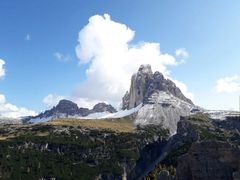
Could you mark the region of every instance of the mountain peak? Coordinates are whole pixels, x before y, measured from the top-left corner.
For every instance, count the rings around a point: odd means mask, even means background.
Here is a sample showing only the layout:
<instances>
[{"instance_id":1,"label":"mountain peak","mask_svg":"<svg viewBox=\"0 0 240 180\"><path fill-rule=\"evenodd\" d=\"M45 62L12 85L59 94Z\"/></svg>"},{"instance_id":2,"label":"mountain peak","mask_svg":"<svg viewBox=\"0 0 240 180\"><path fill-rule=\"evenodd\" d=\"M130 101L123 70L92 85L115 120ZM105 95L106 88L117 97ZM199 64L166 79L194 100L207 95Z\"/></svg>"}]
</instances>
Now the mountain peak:
<instances>
[{"instance_id":1,"label":"mountain peak","mask_svg":"<svg viewBox=\"0 0 240 180\"><path fill-rule=\"evenodd\" d=\"M75 115L78 114L79 108L78 110L78 105L75 103L69 100L63 99L64 100L60 100L58 104L55 108L55 110L59 113L71 115Z\"/></svg>"},{"instance_id":2,"label":"mountain peak","mask_svg":"<svg viewBox=\"0 0 240 180\"><path fill-rule=\"evenodd\" d=\"M153 73L150 65L149 64L145 65L141 65L139 68L137 73L132 76L131 80L131 84L129 93L126 93L122 100L122 109L130 109L135 107L142 103L147 105L149 97L155 92L162 91L169 93L178 98L190 104L193 104L191 100L185 97L181 91L175 84L174 82L169 79L166 79L163 75L163 74L157 71Z\"/></svg>"},{"instance_id":3,"label":"mountain peak","mask_svg":"<svg viewBox=\"0 0 240 180\"><path fill-rule=\"evenodd\" d=\"M139 72L147 74L152 74L152 72L151 65L149 64L143 64L139 67L138 72Z\"/></svg>"},{"instance_id":4,"label":"mountain peak","mask_svg":"<svg viewBox=\"0 0 240 180\"><path fill-rule=\"evenodd\" d=\"M109 104L103 103L104 102L100 103L99 103L94 106L92 110L94 112L108 112L113 113L117 112L116 109Z\"/></svg>"}]
</instances>

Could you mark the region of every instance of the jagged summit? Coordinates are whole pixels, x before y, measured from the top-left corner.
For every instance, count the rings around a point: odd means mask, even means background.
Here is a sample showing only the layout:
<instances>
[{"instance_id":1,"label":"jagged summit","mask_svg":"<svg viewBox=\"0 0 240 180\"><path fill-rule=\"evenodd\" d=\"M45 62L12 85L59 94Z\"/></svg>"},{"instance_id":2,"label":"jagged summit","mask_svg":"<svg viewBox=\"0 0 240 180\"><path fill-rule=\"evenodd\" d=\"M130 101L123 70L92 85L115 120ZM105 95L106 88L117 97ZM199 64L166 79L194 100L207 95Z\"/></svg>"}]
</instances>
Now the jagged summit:
<instances>
[{"instance_id":1,"label":"jagged summit","mask_svg":"<svg viewBox=\"0 0 240 180\"><path fill-rule=\"evenodd\" d=\"M174 96L190 104L193 104L191 100L185 97L181 91L175 84L174 82L164 77L163 74L157 71L153 73L150 65L149 64L147 65L141 65L137 73L132 75L131 82L130 91L125 94L122 100L122 109L130 109L135 107L142 103L144 104L148 104L149 102L148 100L154 92L163 91L173 95Z\"/></svg>"},{"instance_id":2,"label":"jagged summit","mask_svg":"<svg viewBox=\"0 0 240 180\"><path fill-rule=\"evenodd\" d=\"M135 118L134 123L136 125L146 125L150 124L159 125L169 130L171 134L175 134L177 127L177 123L180 119L181 116L186 116L190 114L191 110L194 106L191 100L185 97L181 91L175 84L174 82L169 79L166 79L163 74L157 71L153 73L150 65L141 65L137 73L133 74L131 81L130 91L126 93L122 99L122 110L128 110L134 108L142 104L142 107L138 111Z\"/></svg>"},{"instance_id":3,"label":"jagged summit","mask_svg":"<svg viewBox=\"0 0 240 180\"><path fill-rule=\"evenodd\" d=\"M56 111L57 112L70 115L75 115L79 113L79 109L76 103L73 102L69 100L67 100L63 99L65 100L60 100L56 107L54 108Z\"/></svg>"},{"instance_id":4,"label":"jagged summit","mask_svg":"<svg viewBox=\"0 0 240 180\"><path fill-rule=\"evenodd\" d=\"M146 65L141 65L139 68L138 72L141 72L147 74L152 74L152 72L151 65L149 64L144 64Z\"/></svg>"},{"instance_id":5,"label":"jagged summit","mask_svg":"<svg viewBox=\"0 0 240 180\"><path fill-rule=\"evenodd\" d=\"M109 104L103 103L99 103L97 104L93 107L92 112L96 113L97 112L106 112L113 113L117 112L115 108Z\"/></svg>"}]
</instances>

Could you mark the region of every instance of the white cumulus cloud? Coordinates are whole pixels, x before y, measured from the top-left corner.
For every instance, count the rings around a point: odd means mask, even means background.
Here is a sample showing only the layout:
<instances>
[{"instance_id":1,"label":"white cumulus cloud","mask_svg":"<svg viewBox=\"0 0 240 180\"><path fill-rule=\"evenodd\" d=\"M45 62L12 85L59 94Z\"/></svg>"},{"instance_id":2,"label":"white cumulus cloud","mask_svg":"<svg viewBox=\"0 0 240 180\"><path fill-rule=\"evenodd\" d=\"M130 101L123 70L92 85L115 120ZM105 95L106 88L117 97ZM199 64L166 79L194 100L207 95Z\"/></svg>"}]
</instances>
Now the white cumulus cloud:
<instances>
[{"instance_id":1,"label":"white cumulus cloud","mask_svg":"<svg viewBox=\"0 0 240 180\"><path fill-rule=\"evenodd\" d=\"M45 106L49 108L53 108L52 107L57 105L58 104L60 100L64 99L68 99L74 102L79 106L77 107L82 107L91 109L93 106L100 102L103 102L99 100L96 100L85 98L72 97L68 97L60 95L54 94L50 94L45 97L44 97L42 101ZM1 101L1 95L0 97L0 103Z\"/></svg>"},{"instance_id":2,"label":"white cumulus cloud","mask_svg":"<svg viewBox=\"0 0 240 180\"><path fill-rule=\"evenodd\" d=\"M0 117L17 118L25 116L33 115L37 115L36 114L35 112L22 107L18 107L10 103L8 103L4 94L0 94ZM5 61L1 59L0 60L0 78L4 76L5 76L5 68L4 70Z\"/></svg>"},{"instance_id":3,"label":"white cumulus cloud","mask_svg":"<svg viewBox=\"0 0 240 180\"><path fill-rule=\"evenodd\" d=\"M5 96L2 94L0 94L0 105L5 103L6 101Z\"/></svg>"},{"instance_id":4,"label":"white cumulus cloud","mask_svg":"<svg viewBox=\"0 0 240 180\"><path fill-rule=\"evenodd\" d=\"M79 33L78 42L79 42L76 48L76 54L80 61L80 64L88 64L89 66L86 72L87 80L79 85L79 86L75 91L74 96L81 98L82 96L93 100L100 99L111 103L120 101L125 92L129 89L131 76L135 72L136 72L141 64L151 64L153 72L157 70L168 76L170 75L170 73L166 66L175 66L179 64L173 55L161 52L159 43L149 42L141 42L134 44L132 42L136 33L124 24L113 21L107 13L103 16L97 15L90 17L88 23ZM186 85L184 87L186 92L187 87Z\"/></svg>"},{"instance_id":5,"label":"white cumulus cloud","mask_svg":"<svg viewBox=\"0 0 240 180\"><path fill-rule=\"evenodd\" d=\"M44 97L42 101L44 105L48 107L49 108L50 108L57 105L60 100L65 99L65 97L60 95L54 94L50 94L48 95L45 97Z\"/></svg>"},{"instance_id":6,"label":"white cumulus cloud","mask_svg":"<svg viewBox=\"0 0 240 180\"><path fill-rule=\"evenodd\" d=\"M7 102L5 96L2 94L0 94L0 117L17 118L27 116L33 116L37 114L33 111L23 107L18 107L12 104Z\"/></svg>"},{"instance_id":7,"label":"white cumulus cloud","mask_svg":"<svg viewBox=\"0 0 240 180\"><path fill-rule=\"evenodd\" d=\"M69 99L71 100L77 104L79 106L77 107L82 107L92 109L94 105L95 105L100 102L104 102L103 101L94 99L84 98L75 98L77 97Z\"/></svg>"},{"instance_id":8,"label":"white cumulus cloud","mask_svg":"<svg viewBox=\"0 0 240 180\"><path fill-rule=\"evenodd\" d=\"M4 69L5 61L1 59L0 60L0 78L5 76L5 67Z\"/></svg>"},{"instance_id":9,"label":"white cumulus cloud","mask_svg":"<svg viewBox=\"0 0 240 180\"><path fill-rule=\"evenodd\" d=\"M194 100L194 94L193 93L188 91L188 89L187 85L182 82L177 80L171 79L176 85L178 87L179 87L183 94L188 98L192 100Z\"/></svg>"},{"instance_id":10,"label":"white cumulus cloud","mask_svg":"<svg viewBox=\"0 0 240 180\"><path fill-rule=\"evenodd\" d=\"M240 92L240 76L236 74L235 75L228 77L221 78L217 80L216 85L216 89L218 92L233 93Z\"/></svg>"}]
</instances>

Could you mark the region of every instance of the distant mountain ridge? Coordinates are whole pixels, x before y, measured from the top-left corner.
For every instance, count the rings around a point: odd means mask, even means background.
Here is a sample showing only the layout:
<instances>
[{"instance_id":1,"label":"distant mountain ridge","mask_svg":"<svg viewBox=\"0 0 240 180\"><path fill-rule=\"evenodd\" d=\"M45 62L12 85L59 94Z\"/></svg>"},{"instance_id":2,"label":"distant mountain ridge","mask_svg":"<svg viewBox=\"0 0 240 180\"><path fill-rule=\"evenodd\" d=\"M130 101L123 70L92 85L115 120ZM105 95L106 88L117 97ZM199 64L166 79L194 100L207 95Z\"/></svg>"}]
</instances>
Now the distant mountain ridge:
<instances>
[{"instance_id":1,"label":"distant mountain ridge","mask_svg":"<svg viewBox=\"0 0 240 180\"><path fill-rule=\"evenodd\" d=\"M47 121L53 119L61 118L74 117L85 117L91 114L95 113L104 112L113 113L117 112L115 108L109 104L103 103L99 103L95 105L92 109L84 108L80 107L80 109L77 104L69 100L63 99L64 100L60 100L58 104L51 109L43 112L36 116L32 117L28 117L24 119L24 122L38 122Z\"/></svg>"}]
</instances>

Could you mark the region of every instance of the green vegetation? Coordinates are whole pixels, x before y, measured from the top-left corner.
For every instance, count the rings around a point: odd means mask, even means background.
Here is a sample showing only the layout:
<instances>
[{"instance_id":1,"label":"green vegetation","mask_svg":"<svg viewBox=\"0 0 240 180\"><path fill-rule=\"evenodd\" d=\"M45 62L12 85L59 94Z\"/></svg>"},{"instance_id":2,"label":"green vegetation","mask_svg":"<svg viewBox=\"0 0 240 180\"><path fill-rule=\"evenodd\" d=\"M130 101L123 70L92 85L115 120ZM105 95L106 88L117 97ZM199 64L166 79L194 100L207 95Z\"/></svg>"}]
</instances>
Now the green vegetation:
<instances>
[{"instance_id":1,"label":"green vegetation","mask_svg":"<svg viewBox=\"0 0 240 180\"><path fill-rule=\"evenodd\" d=\"M209 118L208 114L199 112L195 114L189 116L188 119L194 121L201 121L202 122L210 120L209 119Z\"/></svg>"},{"instance_id":2,"label":"green vegetation","mask_svg":"<svg viewBox=\"0 0 240 180\"><path fill-rule=\"evenodd\" d=\"M234 131L227 131L217 128L218 129L214 129L210 127L209 127L194 125L193 127L195 128L199 135L201 140L203 141L207 140L211 140L226 141L231 143L234 144L240 145L239 139L240 139L240 134Z\"/></svg>"},{"instance_id":3,"label":"green vegetation","mask_svg":"<svg viewBox=\"0 0 240 180\"><path fill-rule=\"evenodd\" d=\"M152 171L148 173L148 175L143 179L148 180L156 180L159 173L164 170L168 171L170 175L174 176L176 175L177 161L178 157L179 157L184 154L187 153L191 145L191 143L188 143L184 144L178 148L174 150L171 151L162 161L158 163Z\"/></svg>"},{"instance_id":4,"label":"green vegetation","mask_svg":"<svg viewBox=\"0 0 240 180\"><path fill-rule=\"evenodd\" d=\"M175 150L173 150L160 162L163 164L167 166L174 166L176 169L177 165L177 161L178 157L179 157L184 154L187 153L191 146L191 143L186 143L184 144Z\"/></svg>"},{"instance_id":5,"label":"green vegetation","mask_svg":"<svg viewBox=\"0 0 240 180\"><path fill-rule=\"evenodd\" d=\"M176 167L172 166L173 165L167 166L164 164L158 164L148 175L144 177L144 180L157 180L157 177L160 172L165 170L169 172L170 175L175 176L176 174Z\"/></svg>"},{"instance_id":6,"label":"green vegetation","mask_svg":"<svg viewBox=\"0 0 240 180\"><path fill-rule=\"evenodd\" d=\"M153 142L156 136L167 137L169 132L158 127L152 129L146 128L140 128L136 130L128 132L112 128L103 129L99 127L95 128L92 127L84 121L78 122L71 124L71 120L61 121L55 121L36 125L10 125L0 127L0 137L3 137L0 143L0 179L25 179L23 180L44 178L48 179L52 178L61 179L95 179L100 173L109 174L115 178L121 177L123 170L122 165L127 163L134 164L139 158L139 150L144 147L146 143ZM130 122L122 119L119 124L124 126ZM111 125L117 123L110 121L102 122ZM95 123L93 120L91 123Z\"/></svg>"}]
</instances>

